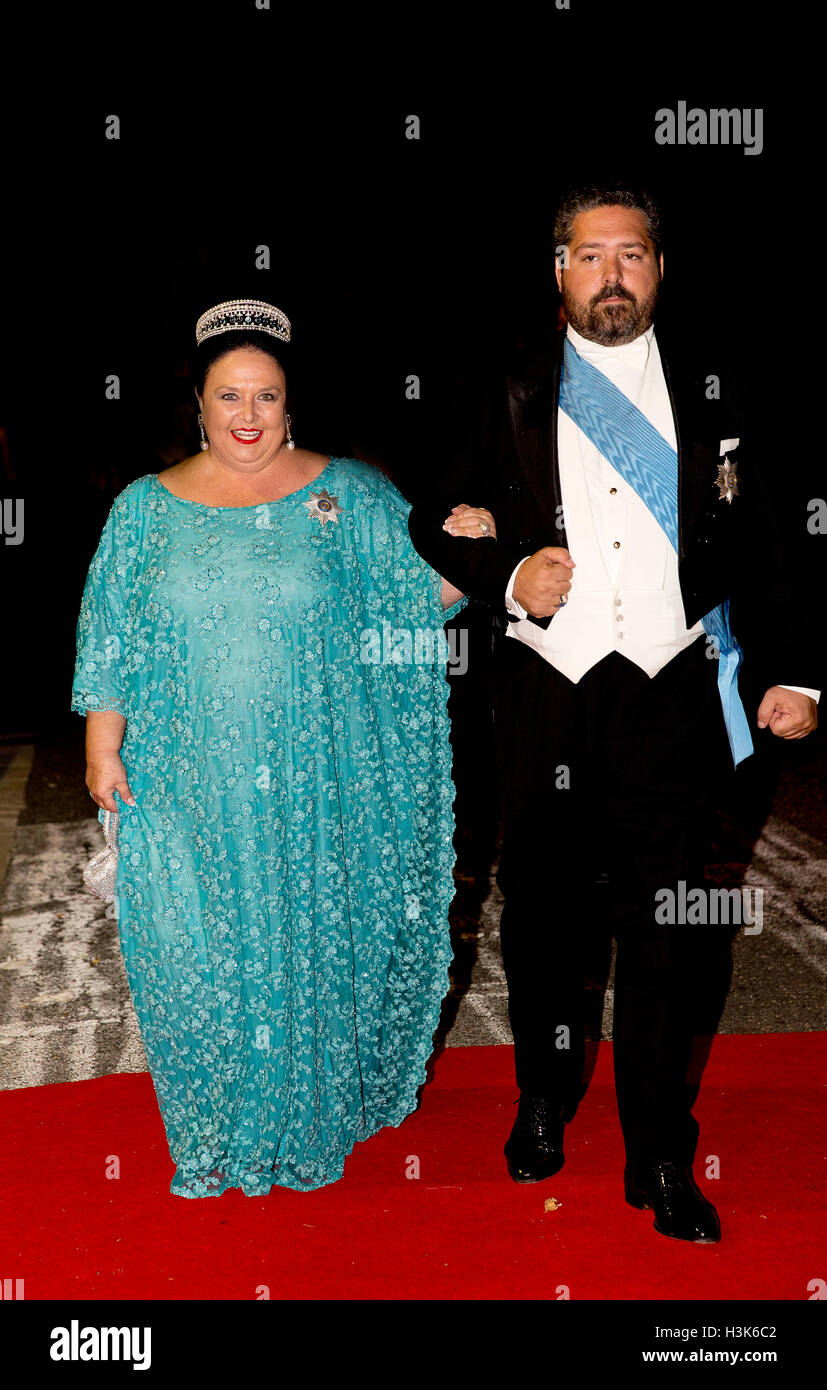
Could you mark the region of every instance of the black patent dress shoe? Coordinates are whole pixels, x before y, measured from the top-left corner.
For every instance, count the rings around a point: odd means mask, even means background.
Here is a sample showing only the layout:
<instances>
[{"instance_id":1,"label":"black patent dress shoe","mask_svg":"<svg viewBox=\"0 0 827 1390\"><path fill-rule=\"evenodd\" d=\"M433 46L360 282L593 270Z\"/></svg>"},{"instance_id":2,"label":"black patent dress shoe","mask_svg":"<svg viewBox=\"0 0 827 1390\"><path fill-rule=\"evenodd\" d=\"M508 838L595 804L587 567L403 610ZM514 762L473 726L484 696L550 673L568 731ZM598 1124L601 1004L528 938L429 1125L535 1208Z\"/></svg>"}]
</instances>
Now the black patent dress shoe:
<instances>
[{"instance_id":1,"label":"black patent dress shoe","mask_svg":"<svg viewBox=\"0 0 827 1390\"><path fill-rule=\"evenodd\" d=\"M678 1239L699 1243L717 1243L721 1237L720 1222L715 1208L702 1194L695 1183L690 1166L667 1161L653 1164L627 1163L624 1175L626 1201L638 1209L653 1209L655 1213L654 1229L659 1233Z\"/></svg>"},{"instance_id":2,"label":"black patent dress shoe","mask_svg":"<svg viewBox=\"0 0 827 1390\"><path fill-rule=\"evenodd\" d=\"M516 1122L504 1148L509 1175L517 1183L532 1183L541 1181L557 1173L564 1164L563 1141L564 1124L561 1107L545 1100L521 1094Z\"/></svg>"}]
</instances>

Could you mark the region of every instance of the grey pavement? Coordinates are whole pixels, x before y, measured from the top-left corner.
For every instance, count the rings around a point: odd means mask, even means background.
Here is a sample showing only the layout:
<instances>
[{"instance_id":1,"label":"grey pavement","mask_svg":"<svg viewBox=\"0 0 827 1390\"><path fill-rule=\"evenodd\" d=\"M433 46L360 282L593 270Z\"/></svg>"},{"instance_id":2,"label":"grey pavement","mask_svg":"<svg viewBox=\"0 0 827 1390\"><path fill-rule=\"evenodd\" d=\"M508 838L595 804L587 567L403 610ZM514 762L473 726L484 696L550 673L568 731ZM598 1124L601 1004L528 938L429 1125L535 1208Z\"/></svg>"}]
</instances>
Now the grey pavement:
<instances>
[{"instance_id":1,"label":"grey pavement","mask_svg":"<svg viewBox=\"0 0 827 1390\"><path fill-rule=\"evenodd\" d=\"M83 784L82 720L79 727L52 741L0 749L0 853L5 839L6 869L0 892L0 1090L147 1069L111 912L82 885L82 866L102 845L102 833ZM764 891L761 931L738 929L733 938L733 977L719 1031L729 1033L824 1029L827 965L827 840L824 811L824 750L782 778L754 848L735 832L725 852L749 863L743 882L747 888ZM461 855L451 924L455 951L452 990L446 999L437 1038L440 1046L511 1044L498 932L501 897L492 876L481 884L464 871ZM592 1037L611 1036L613 972L609 937L588 983Z\"/></svg>"}]
</instances>

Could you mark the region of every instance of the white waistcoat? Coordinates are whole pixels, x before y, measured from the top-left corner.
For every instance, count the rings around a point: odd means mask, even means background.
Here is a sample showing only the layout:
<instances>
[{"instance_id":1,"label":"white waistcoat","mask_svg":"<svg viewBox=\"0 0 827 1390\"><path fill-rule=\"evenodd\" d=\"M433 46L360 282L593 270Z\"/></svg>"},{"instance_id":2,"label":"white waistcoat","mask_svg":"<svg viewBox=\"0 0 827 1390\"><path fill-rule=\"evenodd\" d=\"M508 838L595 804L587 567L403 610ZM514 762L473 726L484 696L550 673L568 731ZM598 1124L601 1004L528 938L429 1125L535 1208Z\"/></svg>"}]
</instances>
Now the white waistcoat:
<instances>
[{"instance_id":1,"label":"white waistcoat","mask_svg":"<svg viewBox=\"0 0 827 1390\"><path fill-rule=\"evenodd\" d=\"M700 622L687 631L679 583L677 554L647 507L562 409L558 414L558 444L563 513L570 554L576 564L568 600L544 630L526 619L509 624L508 635L529 645L574 683L614 649L652 677L704 631ZM631 344L609 349L585 340L569 327L568 334L578 352L603 372L632 400L674 449L676 437L665 379L652 327Z\"/></svg>"}]
</instances>

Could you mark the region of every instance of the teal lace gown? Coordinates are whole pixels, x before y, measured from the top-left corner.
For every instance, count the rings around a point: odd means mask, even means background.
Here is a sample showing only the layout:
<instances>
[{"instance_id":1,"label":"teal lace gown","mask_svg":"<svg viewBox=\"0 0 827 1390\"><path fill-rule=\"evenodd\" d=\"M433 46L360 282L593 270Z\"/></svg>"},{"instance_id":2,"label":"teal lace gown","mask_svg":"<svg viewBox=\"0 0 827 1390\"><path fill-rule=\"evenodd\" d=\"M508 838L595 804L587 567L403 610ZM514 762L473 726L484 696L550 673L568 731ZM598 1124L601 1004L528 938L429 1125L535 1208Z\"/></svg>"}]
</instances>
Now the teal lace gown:
<instances>
[{"instance_id":1,"label":"teal lace gown","mask_svg":"<svg viewBox=\"0 0 827 1390\"><path fill-rule=\"evenodd\" d=\"M170 1191L191 1198L237 1187L249 1195L266 1195L274 1184L307 1190L338 1180L354 1143L403 1120L415 1107L448 979L453 820L445 666L438 645L444 618L438 577L413 550L407 531L408 504L378 469L336 457L310 486L266 505L225 509L175 498L153 474L140 478L116 497L88 574L80 614L72 709L119 711L127 720L122 755L136 807L117 801L120 814L116 904L118 932L136 1013L176 1169ZM342 511L320 511L313 497L324 488Z\"/></svg>"}]
</instances>

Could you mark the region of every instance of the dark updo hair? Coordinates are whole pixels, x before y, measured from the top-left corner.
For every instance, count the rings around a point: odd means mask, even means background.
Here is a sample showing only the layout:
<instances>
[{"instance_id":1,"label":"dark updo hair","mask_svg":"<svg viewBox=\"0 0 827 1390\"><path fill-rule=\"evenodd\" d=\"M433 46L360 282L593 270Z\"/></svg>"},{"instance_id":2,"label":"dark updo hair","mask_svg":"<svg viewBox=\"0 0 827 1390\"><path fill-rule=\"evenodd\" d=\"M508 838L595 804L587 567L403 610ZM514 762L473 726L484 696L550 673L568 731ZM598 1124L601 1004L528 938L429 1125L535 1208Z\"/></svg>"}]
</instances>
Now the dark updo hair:
<instances>
[{"instance_id":1,"label":"dark updo hair","mask_svg":"<svg viewBox=\"0 0 827 1390\"><path fill-rule=\"evenodd\" d=\"M281 366L286 376L291 359L291 347L272 335L261 331L242 329L235 329L218 334L203 341L194 351L191 372L192 380L199 396L203 396L205 380L210 368L223 356L240 349L252 349L265 353Z\"/></svg>"}]
</instances>

